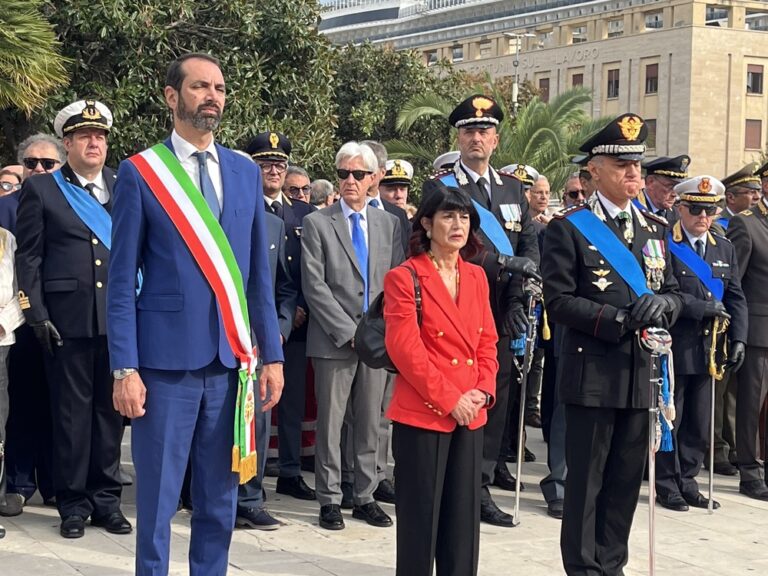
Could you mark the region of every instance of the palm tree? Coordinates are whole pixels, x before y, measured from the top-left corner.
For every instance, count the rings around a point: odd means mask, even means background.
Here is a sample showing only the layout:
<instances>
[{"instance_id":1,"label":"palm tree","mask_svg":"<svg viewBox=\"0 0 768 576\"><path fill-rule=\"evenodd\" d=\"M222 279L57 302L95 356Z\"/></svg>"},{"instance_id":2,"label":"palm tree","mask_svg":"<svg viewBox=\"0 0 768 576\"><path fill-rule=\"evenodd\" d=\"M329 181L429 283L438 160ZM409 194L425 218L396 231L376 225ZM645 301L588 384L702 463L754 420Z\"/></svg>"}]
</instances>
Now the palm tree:
<instances>
[{"instance_id":1,"label":"palm tree","mask_svg":"<svg viewBox=\"0 0 768 576\"><path fill-rule=\"evenodd\" d=\"M0 10L0 88L0 108L16 108L28 114L45 104L46 95L56 88L65 85L68 79L65 67L66 60L59 53L59 45L52 27L46 20L40 11L41 0L3 0Z\"/></svg>"}]
</instances>

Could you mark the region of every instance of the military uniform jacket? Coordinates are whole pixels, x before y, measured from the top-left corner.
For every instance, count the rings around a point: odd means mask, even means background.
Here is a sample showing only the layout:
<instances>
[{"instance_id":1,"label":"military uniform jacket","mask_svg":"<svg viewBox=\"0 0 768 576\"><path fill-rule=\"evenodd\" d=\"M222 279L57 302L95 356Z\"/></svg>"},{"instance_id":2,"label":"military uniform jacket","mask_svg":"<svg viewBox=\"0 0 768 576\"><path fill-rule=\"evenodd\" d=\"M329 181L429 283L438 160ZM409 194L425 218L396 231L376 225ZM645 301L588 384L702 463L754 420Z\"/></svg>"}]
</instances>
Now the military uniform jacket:
<instances>
[{"instance_id":1,"label":"military uniform jacket","mask_svg":"<svg viewBox=\"0 0 768 576\"><path fill-rule=\"evenodd\" d=\"M627 331L616 319L617 313L635 301L636 297L627 284L608 262L564 216L571 211L591 209L626 244L618 226L606 215L596 197L591 205L581 204L555 216L547 226L544 245L546 257L541 260L545 300L549 317L563 332L559 358L563 376L558 390L563 403L592 407L623 408L649 408L649 355L639 349L634 331ZM642 251L649 241L665 241L667 227L664 220L632 207L634 238L631 251L648 277L651 273L650 263L645 261ZM677 282L672 274L669 254L665 247L663 261L653 263L663 267L662 283L658 293L671 294L676 305L667 315L668 324L673 325L682 305Z\"/></svg>"},{"instance_id":2,"label":"military uniform jacket","mask_svg":"<svg viewBox=\"0 0 768 576\"><path fill-rule=\"evenodd\" d=\"M538 265L540 261L537 235L529 213L529 206L520 181L509 173L496 171L490 167L491 210L505 230L513 248L515 256L528 257ZM519 278L510 278L509 274L502 272L496 261L498 253L492 243L481 231L477 233L487 249L471 261L484 268L489 282L491 307L499 334L503 333L502 321L512 302L522 299L522 284ZM484 195L458 162L451 169L439 172L424 182L422 192L424 197L438 189L442 178L452 174L461 188L468 192L472 198L481 204L485 202Z\"/></svg>"},{"instance_id":3,"label":"military uniform jacket","mask_svg":"<svg viewBox=\"0 0 768 576\"><path fill-rule=\"evenodd\" d=\"M683 306L680 316L671 331L673 342L674 365L676 374L691 375L695 374L702 375L708 373L708 362L712 339L711 331L713 323L713 318L703 318L703 312L707 302L713 300L713 296L689 267L673 254L672 259L673 272L679 284L683 302ZM747 304L741 287L734 247L727 239L710 233L708 239L704 260L712 267L714 277L720 279L724 285L723 303L731 317L728 333L728 340L746 342L747 332ZM673 228L673 241L687 249L691 247L679 221Z\"/></svg>"},{"instance_id":4,"label":"military uniform jacket","mask_svg":"<svg viewBox=\"0 0 768 576\"><path fill-rule=\"evenodd\" d=\"M754 208L740 213L731 218L727 233L727 237L733 244L738 262L738 269L748 308L748 334L746 343L751 346L768 348L768 208L763 197Z\"/></svg>"},{"instance_id":5,"label":"military uniform jacket","mask_svg":"<svg viewBox=\"0 0 768 576\"><path fill-rule=\"evenodd\" d=\"M82 338L106 335L106 308L107 274L110 254L108 250L75 213L50 173L28 177L22 188L16 223L18 245L16 256L16 266L20 298L27 322L31 324L51 320L63 338ZM109 211L116 174L112 169L104 167L102 174L111 200L104 207ZM81 184L67 163L60 168L64 178L76 186Z\"/></svg>"}]
</instances>

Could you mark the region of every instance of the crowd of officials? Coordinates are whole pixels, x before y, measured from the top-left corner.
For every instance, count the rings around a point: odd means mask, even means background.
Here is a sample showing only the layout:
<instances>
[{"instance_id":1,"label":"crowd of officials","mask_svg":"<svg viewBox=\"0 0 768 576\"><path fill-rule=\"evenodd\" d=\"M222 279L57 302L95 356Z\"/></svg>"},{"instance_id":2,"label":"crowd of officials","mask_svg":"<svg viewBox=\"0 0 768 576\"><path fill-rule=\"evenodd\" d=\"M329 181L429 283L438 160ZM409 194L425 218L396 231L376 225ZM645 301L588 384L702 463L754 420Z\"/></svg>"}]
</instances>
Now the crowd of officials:
<instances>
[{"instance_id":1,"label":"crowd of officials","mask_svg":"<svg viewBox=\"0 0 768 576\"><path fill-rule=\"evenodd\" d=\"M265 506L264 474L277 475L276 492L318 504L319 526L330 531L345 529L344 508L356 519L381 528L394 525L381 503L395 504L398 576L477 574L480 521L511 528L516 520L494 502L490 488L523 489L507 465L518 458L520 420L544 431L549 475L540 482L549 515L562 520L561 551L567 575L620 575L628 559L627 543L648 455L651 360L635 335L651 326L670 330L674 360L672 450L657 454L657 504L681 512L712 505L695 482L710 449L714 450L714 473L740 476L740 491L747 497L768 501L761 432L768 381L768 299L760 288L768 279L768 168L748 166L729 176L690 175L688 155L644 161L647 126L638 114L622 114L583 144L557 207L546 176L525 165L490 166L504 112L492 98L477 94L458 104L448 120L456 130L458 149L436 159L417 208L407 203L414 169L406 160L390 160L378 141L346 142L335 156L337 182L315 179L292 161L290 137L274 131L259 132L240 152L223 147L214 138L225 108L226 84L216 58L191 53L169 64L164 94L174 125L167 140L121 162L117 173L105 164L113 114L98 100L79 100L61 110L53 121L55 135L35 134L19 144L19 165L0 169L0 516L17 516L38 490L44 505L58 508L62 538L80 538L88 525L127 535L134 529L121 510L122 486L135 480L120 467L121 436L130 424L137 499L136 574L168 574L171 518L182 506L191 510L190 574L224 575L233 528L276 530L282 525ZM358 322L383 292L386 346L398 374L368 367L354 349ZM529 371L520 342L537 334ZM715 443L709 437L711 387L715 388ZM543 302L532 308L533 287L543 288ZM312 488L302 472L315 472Z\"/></svg>"}]
</instances>

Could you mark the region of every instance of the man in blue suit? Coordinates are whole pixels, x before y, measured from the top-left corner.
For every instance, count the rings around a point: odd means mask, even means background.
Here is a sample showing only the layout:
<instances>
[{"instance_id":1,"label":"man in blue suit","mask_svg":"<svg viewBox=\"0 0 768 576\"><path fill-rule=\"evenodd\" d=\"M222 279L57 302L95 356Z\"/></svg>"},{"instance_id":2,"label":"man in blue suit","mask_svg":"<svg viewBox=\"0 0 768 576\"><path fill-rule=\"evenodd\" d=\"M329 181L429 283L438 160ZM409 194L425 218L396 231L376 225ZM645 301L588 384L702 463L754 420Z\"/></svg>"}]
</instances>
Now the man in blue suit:
<instances>
[{"instance_id":1,"label":"man in blue suit","mask_svg":"<svg viewBox=\"0 0 768 576\"><path fill-rule=\"evenodd\" d=\"M137 481L137 576L168 574L170 522L175 512L187 461L191 457L193 510L189 559L191 576L214 576L226 574L229 544L234 526L238 476L232 472L233 432L238 386L237 362L226 336L221 312L222 306L188 245L158 200L156 180L151 189L132 160L119 166L113 210L113 238L108 297L110 359L115 378L113 398L116 410L132 419L132 442ZM265 412L278 402L283 388L282 351L270 271L259 170L253 163L214 142L213 131L218 127L225 102L225 84L217 59L205 54L186 54L169 65L164 96L173 114L174 131L165 144L205 199L207 228L213 230L211 216L217 219L242 277L251 325L263 366L259 379L259 393ZM140 267L143 275L142 291L136 296L136 275ZM193 233L202 236L204 231L192 228ZM163 186L174 186L170 179Z\"/></svg>"}]
</instances>

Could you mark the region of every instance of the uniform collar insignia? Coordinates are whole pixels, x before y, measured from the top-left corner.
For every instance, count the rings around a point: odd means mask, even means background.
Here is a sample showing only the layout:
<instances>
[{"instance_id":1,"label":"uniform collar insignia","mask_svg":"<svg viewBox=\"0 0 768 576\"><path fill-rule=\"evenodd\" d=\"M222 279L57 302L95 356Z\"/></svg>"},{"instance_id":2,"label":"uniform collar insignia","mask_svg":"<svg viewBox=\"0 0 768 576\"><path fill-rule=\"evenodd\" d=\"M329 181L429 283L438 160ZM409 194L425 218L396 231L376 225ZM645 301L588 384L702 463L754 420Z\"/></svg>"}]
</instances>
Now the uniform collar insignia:
<instances>
[{"instance_id":1,"label":"uniform collar insignia","mask_svg":"<svg viewBox=\"0 0 768 576\"><path fill-rule=\"evenodd\" d=\"M469 184L468 180L467 175L461 167L460 158L454 165L453 171L456 177L457 181L460 186L465 186Z\"/></svg>"},{"instance_id":2,"label":"uniform collar insignia","mask_svg":"<svg viewBox=\"0 0 768 576\"><path fill-rule=\"evenodd\" d=\"M588 205L589 204L592 211L597 218L604 222L606 221L606 217L601 204L597 199L597 195L593 194L588 201Z\"/></svg>"},{"instance_id":3,"label":"uniform collar insignia","mask_svg":"<svg viewBox=\"0 0 768 576\"><path fill-rule=\"evenodd\" d=\"M489 166L489 170L498 186L502 186L503 182L496 170Z\"/></svg>"}]
</instances>

